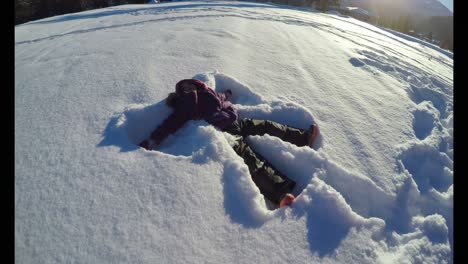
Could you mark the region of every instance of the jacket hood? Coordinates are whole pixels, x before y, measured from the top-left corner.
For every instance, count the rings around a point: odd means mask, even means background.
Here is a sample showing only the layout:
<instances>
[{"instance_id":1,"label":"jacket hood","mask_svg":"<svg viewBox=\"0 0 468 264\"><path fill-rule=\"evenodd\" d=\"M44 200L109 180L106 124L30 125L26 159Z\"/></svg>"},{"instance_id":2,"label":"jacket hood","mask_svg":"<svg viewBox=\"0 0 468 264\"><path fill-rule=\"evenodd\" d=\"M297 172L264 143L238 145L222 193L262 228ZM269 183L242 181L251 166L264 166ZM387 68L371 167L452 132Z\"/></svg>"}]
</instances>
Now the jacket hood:
<instances>
[{"instance_id":1,"label":"jacket hood","mask_svg":"<svg viewBox=\"0 0 468 264\"><path fill-rule=\"evenodd\" d=\"M193 84L197 87L197 90L202 90L207 88L206 84L201 81L194 79L184 79L182 80L181 80L177 83L175 88L177 93L181 92L180 88L181 84L187 82Z\"/></svg>"}]
</instances>

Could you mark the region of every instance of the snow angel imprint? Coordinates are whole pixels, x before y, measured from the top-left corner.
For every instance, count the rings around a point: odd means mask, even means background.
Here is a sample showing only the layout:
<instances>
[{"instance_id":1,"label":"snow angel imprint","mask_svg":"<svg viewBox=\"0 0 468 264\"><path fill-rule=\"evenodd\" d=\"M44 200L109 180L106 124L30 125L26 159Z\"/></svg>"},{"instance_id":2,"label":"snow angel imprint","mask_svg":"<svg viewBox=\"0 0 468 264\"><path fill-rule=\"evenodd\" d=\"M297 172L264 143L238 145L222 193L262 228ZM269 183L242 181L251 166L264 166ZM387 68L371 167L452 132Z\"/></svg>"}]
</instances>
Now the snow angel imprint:
<instances>
[{"instance_id":1,"label":"snow angel imprint","mask_svg":"<svg viewBox=\"0 0 468 264\"><path fill-rule=\"evenodd\" d=\"M266 198L280 207L292 204L294 197L291 193L296 183L278 170L250 147L244 139L251 135L261 135L268 134L299 146L311 146L319 133L318 124L313 124L306 130L280 124L272 121L247 118L240 119L234 106L230 101L233 92L229 89L222 93L218 93L201 81L193 79L185 79L176 83L175 92L169 94L166 100L166 104L174 109L173 113L159 126L152 132L149 138L141 142L140 146L148 150L156 149L165 138L179 129L189 120L204 120L215 127L236 137L232 147L248 166L252 179Z\"/></svg>"}]
</instances>

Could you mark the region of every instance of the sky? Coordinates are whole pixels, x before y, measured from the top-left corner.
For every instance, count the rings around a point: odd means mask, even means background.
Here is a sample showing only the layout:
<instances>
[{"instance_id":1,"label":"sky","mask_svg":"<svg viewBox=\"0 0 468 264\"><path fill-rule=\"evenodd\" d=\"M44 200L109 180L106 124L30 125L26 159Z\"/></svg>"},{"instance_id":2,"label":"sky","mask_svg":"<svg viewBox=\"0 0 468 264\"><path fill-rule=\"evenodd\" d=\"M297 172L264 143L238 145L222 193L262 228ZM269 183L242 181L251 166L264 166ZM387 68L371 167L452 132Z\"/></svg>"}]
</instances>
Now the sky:
<instances>
[{"instance_id":1,"label":"sky","mask_svg":"<svg viewBox=\"0 0 468 264\"><path fill-rule=\"evenodd\" d=\"M453 232L453 54L427 42L332 12L323 13L275 4L223 1L187 1L150 5L124 5L52 17L15 26L15 260L22 263L350 263L451 263ZM315 122L319 124L321 133L313 147L300 147L270 135L250 136L245 139L249 145L297 184L293 192L297 198L291 206L277 209L266 201L253 181L246 164L232 149L233 137L201 120L189 121L152 151L137 147L172 111L164 102L178 80L195 77L219 92L231 89L233 102L241 117L270 120L299 128L306 128Z\"/></svg>"},{"instance_id":2,"label":"sky","mask_svg":"<svg viewBox=\"0 0 468 264\"><path fill-rule=\"evenodd\" d=\"M452 13L453 11L453 0L439 0L442 4L448 8Z\"/></svg>"}]
</instances>

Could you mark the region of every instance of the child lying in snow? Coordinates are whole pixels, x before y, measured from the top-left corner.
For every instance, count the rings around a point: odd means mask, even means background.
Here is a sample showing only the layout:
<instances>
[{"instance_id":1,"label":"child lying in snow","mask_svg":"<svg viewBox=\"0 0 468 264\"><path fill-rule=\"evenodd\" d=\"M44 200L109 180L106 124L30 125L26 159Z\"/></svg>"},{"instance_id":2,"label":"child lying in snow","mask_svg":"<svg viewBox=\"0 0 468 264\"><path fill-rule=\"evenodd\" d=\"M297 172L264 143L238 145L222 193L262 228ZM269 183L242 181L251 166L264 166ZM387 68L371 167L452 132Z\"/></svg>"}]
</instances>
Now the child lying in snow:
<instances>
[{"instance_id":1,"label":"child lying in snow","mask_svg":"<svg viewBox=\"0 0 468 264\"><path fill-rule=\"evenodd\" d=\"M185 79L176 83L176 93L170 93L166 100L167 105L174 108L174 112L157 128L152 132L149 139L142 141L139 145L148 150L156 148L168 135L173 133L189 120L198 120L203 119L223 131L237 136L237 141L233 148L237 154L243 158L249 169L253 180L265 197L281 207L291 204L295 198L291 193L296 183L276 169L260 155L252 150L244 140L248 135L262 135L266 133L299 146L311 146L319 133L317 124L312 124L308 130L300 129L291 127L267 120L258 120L247 118L239 119L237 112L233 105L228 99L233 95L229 89L224 93L216 92L201 81L193 79Z\"/></svg>"}]
</instances>

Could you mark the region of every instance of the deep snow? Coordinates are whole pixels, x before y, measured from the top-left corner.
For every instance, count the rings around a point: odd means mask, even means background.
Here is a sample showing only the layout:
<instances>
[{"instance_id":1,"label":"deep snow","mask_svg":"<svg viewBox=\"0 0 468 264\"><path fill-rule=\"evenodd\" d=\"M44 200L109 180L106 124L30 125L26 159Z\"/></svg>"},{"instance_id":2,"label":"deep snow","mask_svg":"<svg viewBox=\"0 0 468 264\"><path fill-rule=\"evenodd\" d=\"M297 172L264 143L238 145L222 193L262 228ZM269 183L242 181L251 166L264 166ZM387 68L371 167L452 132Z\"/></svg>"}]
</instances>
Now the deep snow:
<instances>
[{"instance_id":1,"label":"deep snow","mask_svg":"<svg viewBox=\"0 0 468 264\"><path fill-rule=\"evenodd\" d=\"M452 262L453 223L453 55L430 44L344 16L266 3L201 1L146 5L126 5L43 19L15 26L15 256L18 263L61 263L65 262L96 263L250 263L254 261L260 263L448 263ZM296 181L297 201L289 208L275 209L264 199L251 179L247 167L229 146L230 136L201 121L191 121L164 142L157 151L145 151L136 145L171 113L163 101L178 80L191 77L202 80L219 92L230 88L241 116L265 119L304 128L312 122L320 124L322 135L313 148L298 147L269 135L248 137L249 143L280 170Z\"/></svg>"}]
</instances>

